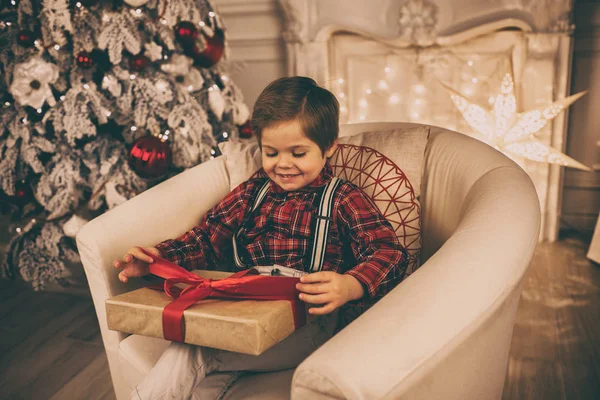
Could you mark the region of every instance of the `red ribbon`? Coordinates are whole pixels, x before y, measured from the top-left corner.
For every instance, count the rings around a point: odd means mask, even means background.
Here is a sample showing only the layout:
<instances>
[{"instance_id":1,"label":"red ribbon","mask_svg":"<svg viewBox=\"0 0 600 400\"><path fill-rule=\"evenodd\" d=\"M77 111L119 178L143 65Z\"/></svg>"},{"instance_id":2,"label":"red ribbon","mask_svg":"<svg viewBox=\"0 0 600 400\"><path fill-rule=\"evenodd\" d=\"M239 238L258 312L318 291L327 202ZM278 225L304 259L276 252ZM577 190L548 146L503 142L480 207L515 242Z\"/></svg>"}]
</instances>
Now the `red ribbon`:
<instances>
[{"instance_id":1,"label":"red ribbon","mask_svg":"<svg viewBox=\"0 0 600 400\"><path fill-rule=\"evenodd\" d=\"M166 279L163 288L166 294L174 300L164 308L162 316L164 338L171 341L184 342L184 324L183 311L197 302L206 298L266 300L290 300L294 319L295 330L307 323L303 304L298 298L299 293L296 288L299 278L287 277L260 276L256 270L252 269L240 271L227 278L215 280L202 278L169 261L151 254L141 249L155 261L149 265L150 273ZM184 283L190 286L182 289L174 285L178 283Z\"/></svg>"}]
</instances>

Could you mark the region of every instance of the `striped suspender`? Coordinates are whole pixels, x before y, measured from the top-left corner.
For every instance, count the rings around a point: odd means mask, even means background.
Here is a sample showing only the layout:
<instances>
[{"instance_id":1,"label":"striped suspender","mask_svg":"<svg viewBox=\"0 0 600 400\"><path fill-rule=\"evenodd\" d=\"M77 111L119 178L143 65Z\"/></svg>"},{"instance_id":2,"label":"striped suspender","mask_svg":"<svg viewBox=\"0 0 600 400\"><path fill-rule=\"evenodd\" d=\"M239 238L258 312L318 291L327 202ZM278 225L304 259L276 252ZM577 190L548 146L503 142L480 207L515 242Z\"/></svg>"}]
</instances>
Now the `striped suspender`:
<instances>
[{"instance_id":1,"label":"striped suspender","mask_svg":"<svg viewBox=\"0 0 600 400\"><path fill-rule=\"evenodd\" d=\"M316 272L322 269L326 252L326 245L333 206L334 195L342 180L334 176L329 183L325 186L321 195L315 226L311 257L309 265L309 272ZM237 242L241 228L232 238L235 262L239 269L248 267L241 259L239 254ZM270 183L268 179L260 189L254 201L252 212L258 208L264 199L267 193Z\"/></svg>"},{"instance_id":2,"label":"striped suspender","mask_svg":"<svg viewBox=\"0 0 600 400\"><path fill-rule=\"evenodd\" d=\"M329 183L325 187L321 196L315 227L311 259L309 265L309 272L316 272L321 270L323 266L326 250L326 246L329 228L333 206L334 195L337 188L342 182L338 177L333 177Z\"/></svg>"},{"instance_id":3,"label":"striped suspender","mask_svg":"<svg viewBox=\"0 0 600 400\"><path fill-rule=\"evenodd\" d=\"M253 206L251 212L254 212L260 205L264 199L268 191L270 184L270 180L267 179L266 181L260 189L256 197L255 197ZM232 239L233 244L234 260L238 268L247 268L246 264L241 260L238 249L237 244L238 236L241 230L240 228L233 236Z\"/></svg>"}]
</instances>

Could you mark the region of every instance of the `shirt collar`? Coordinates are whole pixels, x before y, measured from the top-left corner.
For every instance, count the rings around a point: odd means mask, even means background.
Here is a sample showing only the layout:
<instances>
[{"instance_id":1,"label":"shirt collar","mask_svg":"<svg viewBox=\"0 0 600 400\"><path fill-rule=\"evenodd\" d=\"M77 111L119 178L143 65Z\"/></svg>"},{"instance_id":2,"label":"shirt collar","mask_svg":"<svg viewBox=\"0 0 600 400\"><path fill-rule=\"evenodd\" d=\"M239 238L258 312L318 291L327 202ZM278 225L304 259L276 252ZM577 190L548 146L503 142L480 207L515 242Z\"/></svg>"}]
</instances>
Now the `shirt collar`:
<instances>
[{"instance_id":1,"label":"shirt collar","mask_svg":"<svg viewBox=\"0 0 600 400\"><path fill-rule=\"evenodd\" d=\"M310 183L302 188L298 189L298 191L311 191L321 187L325 185L330 182L333 176L333 171L331 167L328 162L326 162L323 169L317 177ZM270 190L274 193L287 192L283 189L273 181L271 181ZM262 168L257 175L267 177L267 175Z\"/></svg>"}]
</instances>

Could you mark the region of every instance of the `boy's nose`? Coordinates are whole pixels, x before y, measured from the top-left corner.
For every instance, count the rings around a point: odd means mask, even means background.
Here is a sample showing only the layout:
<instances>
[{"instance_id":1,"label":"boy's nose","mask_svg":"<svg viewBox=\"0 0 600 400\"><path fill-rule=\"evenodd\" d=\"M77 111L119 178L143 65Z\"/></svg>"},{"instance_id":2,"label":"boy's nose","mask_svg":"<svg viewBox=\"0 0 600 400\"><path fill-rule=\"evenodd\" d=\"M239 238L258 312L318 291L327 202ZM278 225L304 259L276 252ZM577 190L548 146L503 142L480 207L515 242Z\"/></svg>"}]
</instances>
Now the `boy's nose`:
<instances>
[{"instance_id":1,"label":"boy's nose","mask_svg":"<svg viewBox=\"0 0 600 400\"><path fill-rule=\"evenodd\" d=\"M292 167L293 163L291 161L289 157L285 156L280 156L278 160L277 165L280 168L288 168Z\"/></svg>"}]
</instances>

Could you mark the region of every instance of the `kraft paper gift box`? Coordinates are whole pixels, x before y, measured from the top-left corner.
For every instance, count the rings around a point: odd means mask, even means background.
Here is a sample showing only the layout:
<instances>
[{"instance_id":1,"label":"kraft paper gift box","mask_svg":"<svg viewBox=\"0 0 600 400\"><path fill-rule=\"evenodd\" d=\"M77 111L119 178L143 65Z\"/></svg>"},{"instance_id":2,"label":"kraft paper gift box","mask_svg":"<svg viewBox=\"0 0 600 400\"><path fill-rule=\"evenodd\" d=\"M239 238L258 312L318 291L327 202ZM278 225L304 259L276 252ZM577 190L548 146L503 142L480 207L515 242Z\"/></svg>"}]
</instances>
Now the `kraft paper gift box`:
<instances>
[{"instance_id":1,"label":"kraft paper gift box","mask_svg":"<svg viewBox=\"0 0 600 400\"><path fill-rule=\"evenodd\" d=\"M291 300L249 300L208 298L197 302L183 311L183 341L187 343L254 355L259 355L288 336L302 325L306 319L305 305L298 300L294 306ZM173 301L164 291L145 287L107 299L106 304L107 323L109 329L127 333L167 339L163 327L163 312L166 306ZM218 280L234 275L225 272L197 270L192 272L197 276ZM297 278L260 276L260 278L285 279L292 279L294 286Z\"/></svg>"}]
</instances>

